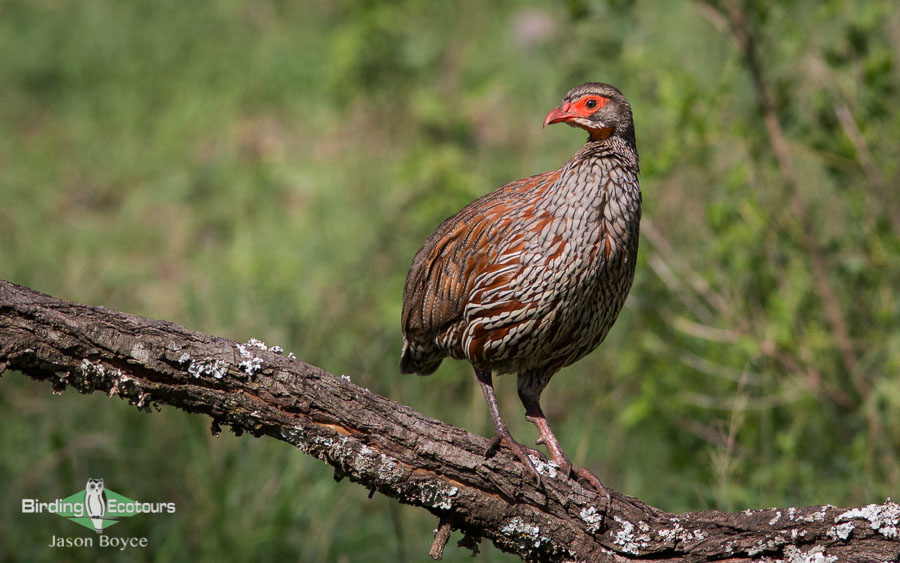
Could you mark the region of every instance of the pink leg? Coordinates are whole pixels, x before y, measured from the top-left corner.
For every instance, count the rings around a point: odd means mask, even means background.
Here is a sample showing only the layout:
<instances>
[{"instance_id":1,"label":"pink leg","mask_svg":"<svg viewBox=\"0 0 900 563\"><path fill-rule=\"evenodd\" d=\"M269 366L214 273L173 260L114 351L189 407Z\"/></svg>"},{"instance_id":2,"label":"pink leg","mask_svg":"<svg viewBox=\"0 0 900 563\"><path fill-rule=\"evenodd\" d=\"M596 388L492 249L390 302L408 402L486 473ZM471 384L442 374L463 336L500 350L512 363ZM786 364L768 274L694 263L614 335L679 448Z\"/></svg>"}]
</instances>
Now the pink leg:
<instances>
[{"instance_id":1,"label":"pink leg","mask_svg":"<svg viewBox=\"0 0 900 563\"><path fill-rule=\"evenodd\" d=\"M484 455L488 458L495 453L502 442L512 449L534 478L536 486L540 487L542 483L540 475L529 458L529 449L513 439L501 416L492 385L492 375L490 370L481 370L475 367L475 372L488 405L495 429L495 434Z\"/></svg>"},{"instance_id":2,"label":"pink leg","mask_svg":"<svg viewBox=\"0 0 900 563\"><path fill-rule=\"evenodd\" d=\"M586 468L574 467L552 431L542 411L538 399L530 396L522 397L520 392L520 396L526 408L526 419L536 425L540 434L538 443L546 446L550 453L551 460L563 470L567 477L573 473L586 481L596 490L610 500L610 495L598 478Z\"/></svg>"}]
</instances>

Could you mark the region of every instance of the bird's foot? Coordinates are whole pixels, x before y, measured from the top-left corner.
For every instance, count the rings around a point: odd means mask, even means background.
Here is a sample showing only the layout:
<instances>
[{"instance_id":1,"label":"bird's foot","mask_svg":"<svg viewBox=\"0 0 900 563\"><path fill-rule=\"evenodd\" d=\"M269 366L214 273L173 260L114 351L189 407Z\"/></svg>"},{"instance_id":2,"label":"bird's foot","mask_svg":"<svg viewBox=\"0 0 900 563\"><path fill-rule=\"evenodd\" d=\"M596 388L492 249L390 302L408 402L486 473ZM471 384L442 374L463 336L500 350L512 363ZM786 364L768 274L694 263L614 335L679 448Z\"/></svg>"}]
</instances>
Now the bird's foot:
<instances>
[{"instance_id":1,"label":"bird's foot","mask_svg":"<svg viewBox=\"0 0 900 563\"><path fill-rule=\"evenodd\" d=\"M608 491L598 478L590 471L587 468L571 466L570 470L571 472L587 481L597 492L605 496L607 503L611 502L611 497Z\"/></svg>"},{"instance_id":2,"label":"bird's foot","mask_svg":"<svg viewBox=\"0 0 900 563\"><path fill-rule=\"evenodd\" d=\"M544 445L548 448L551 460L562 472L568 479L574 475L582 478L599 493L603 494L607 500L607 507L611 497L606 489L597 477L585 468L575 467L571 462L550 428L536 399L526 397L522 399L526 406L526 420L535 424L539 430L540 436L535 443L539 445Z\"/></svg>"},{"instance_id":3,"label":"bird's foot","mask_svg":"<svg viewBox=\"0 0 900 563\"><path fill-rule=\"evenodd\" d=\"M605 487L597 477L586 468L574 466L569 460L568 457L564 455L552 460L559 468L562 473L568 478L575 476L583 479L593 488L599 493L605 496L608 504L611 500L611 496Z\"/></svg>"},{"instance_id":4,"label":"bird's foot","mask_svg":"<svg viewBox=\"0 0 900 563\"><path fill-rule=\"evenodd\" d=\"M508 431L505 432L496 432L485 452L485 457L491 457L498 449L501 443L509 447L517 456L534 478L536 487L540 488L543 484L539 473L528 455L534 455L540 458L540 453L535 450L528 448L514 439Z\"/></svg>"}]
</instances>

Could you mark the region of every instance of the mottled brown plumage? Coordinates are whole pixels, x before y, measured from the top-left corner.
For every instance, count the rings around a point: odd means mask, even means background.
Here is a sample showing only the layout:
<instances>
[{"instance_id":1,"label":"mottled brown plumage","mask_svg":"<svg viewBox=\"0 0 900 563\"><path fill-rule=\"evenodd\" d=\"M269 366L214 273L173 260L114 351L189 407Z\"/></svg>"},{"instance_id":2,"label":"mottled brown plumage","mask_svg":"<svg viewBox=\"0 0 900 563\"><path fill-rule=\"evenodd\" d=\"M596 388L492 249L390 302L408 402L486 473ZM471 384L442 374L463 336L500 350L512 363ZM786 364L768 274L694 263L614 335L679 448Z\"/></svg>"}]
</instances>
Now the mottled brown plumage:
<instances>
[{"instance_id":1,"label":"mottled brown plumage","mask_svg":"<svg viewBox=\"0 0 900 563\"><path fill-rule=\"evenodd\" d=\"M604 83L587 83L569 91L560 107L549 112L544 124L563 122L589 131L588 142L560 169L512 182L478 199L441 224L415 256L405 284L402 317L404 343L400 366L403 373L433 374L445 356L471 361L488 403L496 431L488 455L502 442L510 445L540 483L540 477L528 456L532 451L512 439L497 408L492 386L492 372L518 374L518 393L525 407L527 419L536 424L553 461L568 472L573 469L542 413L539 402L540 394L554 373L595 349L607 334L622 307L633 280L638 243L641 198L638 181L638 160L630 105L618 89ZM588 471L575 467L575 471L602 491L602 484Z\"/></svg>"}]
</instances>

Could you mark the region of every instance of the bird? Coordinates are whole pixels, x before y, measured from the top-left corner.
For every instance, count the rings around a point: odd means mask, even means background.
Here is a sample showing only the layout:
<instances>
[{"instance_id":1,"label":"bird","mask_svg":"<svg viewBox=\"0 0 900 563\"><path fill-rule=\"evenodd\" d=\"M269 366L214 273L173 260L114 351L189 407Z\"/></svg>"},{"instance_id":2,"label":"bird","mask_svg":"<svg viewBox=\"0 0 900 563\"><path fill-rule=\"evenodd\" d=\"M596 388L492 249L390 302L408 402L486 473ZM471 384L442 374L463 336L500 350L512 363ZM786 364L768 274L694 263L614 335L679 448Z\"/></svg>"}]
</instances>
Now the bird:
<instances>
[{"instance_id":1,"label":"bird","mask_svg":"<svg viewBox=\"0 0 900 563\"><path fill-rule=\"evenodd\" d=\"M554 374L590 353L603 341L622 308L634 279L641 213L638 155L631 106L618 88L602 82L589 82L569 90L560 105L548 112L542 126L564 123L588 132L587 142L560 168L509 183L477 199L439 225L414 256L403 290L401 373L431 375L446 357L470 362L486 400L495 431L484 456L492 456L502 444L511 448L540 487L543 481L529 456L538 453L513 439L501 415L493 388L493 374L517 374L517 390L528 420L536 425L540 436L535 445L546 445L552 462L568 476L578 475L609 499L609 494L596 476L585 468L574 467L554 434L540 406L540 395Z\"/></svg>"},{"instance_id":2,"label":"bird","mask_svg":"<svg viewBox=\"0 0 900 563\"><path fill-rule=\"evenodd\" d=\"M89 478L86 485L84 501L84 513L90 518L96 532L101 534L104 526L104 519L107 509L107 496L105 492L103 479Z\"/></svg>"}]
</instances>

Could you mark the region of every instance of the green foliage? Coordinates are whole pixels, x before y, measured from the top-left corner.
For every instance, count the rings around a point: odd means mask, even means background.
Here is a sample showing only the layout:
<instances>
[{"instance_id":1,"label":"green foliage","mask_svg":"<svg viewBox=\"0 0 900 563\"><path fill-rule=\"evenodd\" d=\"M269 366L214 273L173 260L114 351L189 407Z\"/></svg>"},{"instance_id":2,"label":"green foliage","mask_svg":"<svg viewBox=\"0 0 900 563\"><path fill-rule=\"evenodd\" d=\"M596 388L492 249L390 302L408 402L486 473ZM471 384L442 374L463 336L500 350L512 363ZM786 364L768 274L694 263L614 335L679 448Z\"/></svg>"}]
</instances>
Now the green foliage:
<instances>
[{"instance_id":1,"label":"green foliage","mask_svg":"<svg viewBox=\"0 0 900 563\"><path fill-rule=\"evenodd\" d=\"M646 211L638 276L626 308L602 349L556 377L544 395L545 408L569 453L611 486L671 511L824 503L847 505L878 501L900 490L900 121L898 114L897 10L891 1L831 0L813 3L747 2L749 27L796 173L795 187L776 155L751 75L717 3L573 1L556 7L535 2L203 2L86 0L74 3L4 0L0 13L0 277L64 298L163 319L239 340L260 339L435 417L486 435L491 431L485 407L467 365L450 361L429 380L397 375L402 283L413 253L437 224L472 199L510 180L558 167L580 146L581 135L567 128L540 129L540 120L571 86L591 79L618 84L634 105ZM176 515L132 518L116 526L116 533L149 537L152 546L135 557L161 560L419 560L426 554L434 518L333 479L327 467L274 440L210 436L206 421L169 409L149 417L106 397L49 396L47 388L8 374L0 384L1 528L0 560L95 560L97 551L48 549L50 537L75 533L61 517L18 514L20 499L68 496L92 476L129 498L176 501ZM499 380L497 392L514 434L527 443L537 434L521 415L512 377ZM451 543L446 559L469 558ZM103 553L106 559L134 559L136 554ZM487 561L505 557L483 544Z\"/></svg>"}]
</instances>

